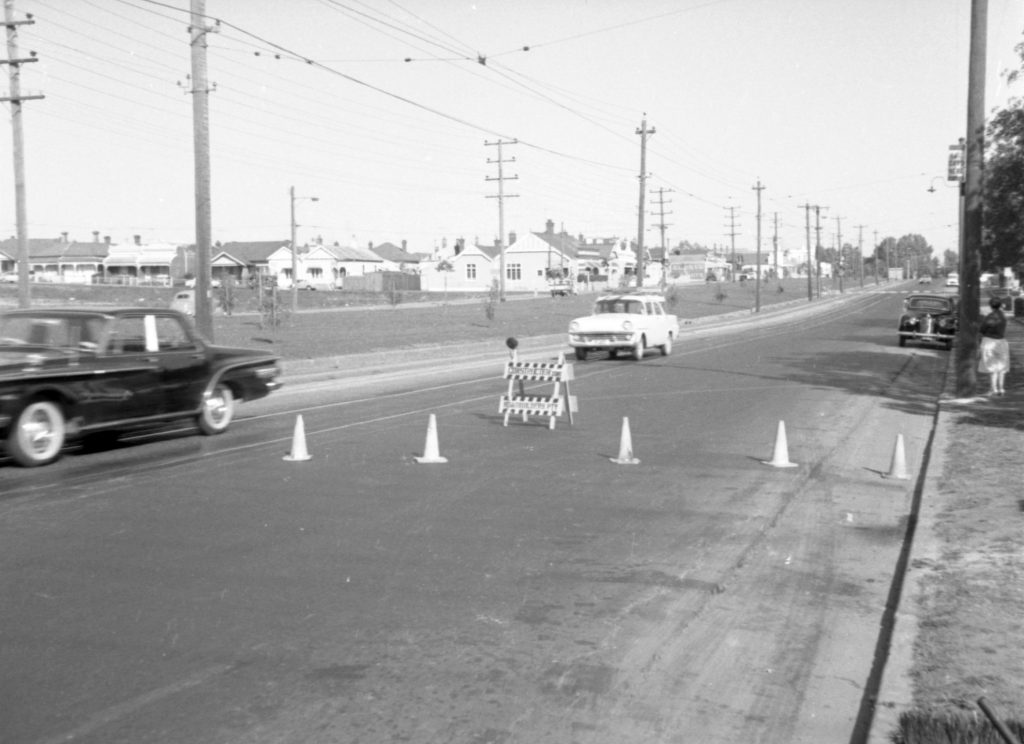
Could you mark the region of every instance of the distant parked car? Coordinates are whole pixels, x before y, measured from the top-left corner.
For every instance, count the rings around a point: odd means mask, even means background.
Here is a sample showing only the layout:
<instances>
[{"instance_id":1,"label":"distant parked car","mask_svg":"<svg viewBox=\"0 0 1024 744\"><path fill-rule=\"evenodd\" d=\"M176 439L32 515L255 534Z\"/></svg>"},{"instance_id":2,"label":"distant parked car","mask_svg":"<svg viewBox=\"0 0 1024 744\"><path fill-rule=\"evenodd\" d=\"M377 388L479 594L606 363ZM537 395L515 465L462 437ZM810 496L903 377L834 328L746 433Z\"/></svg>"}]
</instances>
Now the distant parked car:
<instances>
[{"instance_id":1,"label":"distant parked car","mask_svg":"<svg viewBox=\"0 0 1024 744\"><path fill-rule=\"evenodd\" d=\"M548 282L549 290L552 297L559 296L571 296L576 294L576 285L571 279L566 278L562 279L553 279Z\"/></svg>"},{"instance_id":2,"label":"distant parked car","mask_svg":"<svg viewBox=\"0 0 1024 744\"><path fill-rule=\"evenodd\" d=\"M932 282L932 277L929 275L923 275L918 278L918 285L931 284Z\"/></svg>"},{"instance_id":3,"label":"distant parked car","mask_svg":"<svg viewBox=\"0 0 1024 744\"><path fill-rule=\"evenodd\" d=\"M19 279L17 272L5 272L0 275L0 283L18 283Z\"/></svg>"},{"instance_id":4,"label":"distant parked car","mask_svg":"<svg viewBox=\"0 0 1024 744\"><path fill-rule=\"evenodd\" d=\"M186 317L172 309L142 308L102 309L13 309L0 314L0 439L8 456L25 467L46 465L58 458L68 439L109 440L124 432L191 418L204 435L223 433L233 420L237 402L262 398L280 387L278 358L264 351L216 346L199 337Z\"/></svg>"},{"instance_id":5,"label":"distant parked car","mask_svg":"<svg viewBox=\"0 0 1024 744\"><path fill-rule=\"evenodd\" d=\"M958 311L956 297L944 294L911 294L905 298L898 328L899 346L903 347L910 340L944 345L947 350L952 348L958 325Z\"/></svg>"},{"instance_id":6,"label":"distant parked car","mask_svg":"<svg viewBox=\"0 0 1024 744\"><path fill-rule=\"evenodd\" d=\"M947 287L959 287L959 277L955 274L951 274L946 278L945 285Z\"/></svg>"},{"instance_id":7,"label":"distant parked car","mask_svg":"<svg viewBox=\"0 0 1024 744\"><path fill-rule=\"evenodd\" d=\"M624 293L601 296L595 302L592 315L572 320L569 327L569 344L573 349L578 360L585 360L589 351L607 351L610 358L615 358L620 351L629 351L635 360L641 360L648 348L658 347L664 356L671 354L673 341L678 337L679 331L678 317L665 311L663 296L647 293Z\"/></svg>"},{"instance_id":8,"label":"distant parked car","mask_svg":"<svg viewBox=\"0 0 1024 744\"><path fill-rule=\"evenodd\" d=\"M209 286L212 288L220 288L222 284L220 279L213 277L211 277ZM185 284L186 288L195 288L197 279L194 277L190 277L185 280Z\"/></svg>"}]
</instances>

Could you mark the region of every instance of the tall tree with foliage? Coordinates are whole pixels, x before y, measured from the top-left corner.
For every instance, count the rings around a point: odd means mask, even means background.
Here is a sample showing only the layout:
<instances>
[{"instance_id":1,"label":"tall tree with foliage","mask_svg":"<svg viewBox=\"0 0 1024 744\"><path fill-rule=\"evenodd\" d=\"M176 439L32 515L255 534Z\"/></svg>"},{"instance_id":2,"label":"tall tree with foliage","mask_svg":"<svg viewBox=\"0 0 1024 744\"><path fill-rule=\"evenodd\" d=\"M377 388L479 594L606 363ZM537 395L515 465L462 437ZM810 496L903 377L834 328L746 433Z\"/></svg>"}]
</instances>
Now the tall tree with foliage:
<instances>
[{"instance_id":1,"label":"tall tree with foliage","mask_svg":"<svg viewBox=\"0 0 1024 744\"><path fill-rule=\"evenodd\" d=\"M1024 99L1017 98L993 116L988 125L983 199L984 219L983 240L981 250L981 265L983 270L995 271L1004 267L1010 267L1017 273L1024 271Z\"/></svg>"}]
</instances>

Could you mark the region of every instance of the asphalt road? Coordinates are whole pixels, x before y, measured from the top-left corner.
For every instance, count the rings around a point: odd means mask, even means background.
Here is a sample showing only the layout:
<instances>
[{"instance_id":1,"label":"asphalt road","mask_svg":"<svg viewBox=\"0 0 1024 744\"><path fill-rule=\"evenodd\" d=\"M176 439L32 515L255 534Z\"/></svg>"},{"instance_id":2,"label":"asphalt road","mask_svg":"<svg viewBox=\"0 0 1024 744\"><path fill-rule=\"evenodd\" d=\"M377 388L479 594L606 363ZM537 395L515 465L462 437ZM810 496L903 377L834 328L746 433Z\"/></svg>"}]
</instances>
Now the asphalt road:
<instances>
[{"instance_id":1,"label":"asphalt road","mask_svg":"<svg viewBox=\"0 0 1024 744\"><path fill-rule=\"evenodd\" d=\"M889 478L897 433L903 435L910 473L920 464L931 428L948 352L895 345L899 294L871 293L771 322L699 328L678 343L671 357L576 363L572 389L581 407L571 427L563 417L552 432L539 419L502 426L500 363L488 371L439 364L418 378L322 380L250 405L226 435L204 439L186 431L136 439L108 452L69 455L52 467L31 471L0 466L0 597L0 741L21 743L462 742L477 744L524 742L851 742L906 522L915 479ZM442 464L417 464L434 413ZM299 413L312 460L286 462ZM616 465L626 416L638 465ZM772 467L780 420L786 427L789 468Z\"/></svg>"}]
</instances>

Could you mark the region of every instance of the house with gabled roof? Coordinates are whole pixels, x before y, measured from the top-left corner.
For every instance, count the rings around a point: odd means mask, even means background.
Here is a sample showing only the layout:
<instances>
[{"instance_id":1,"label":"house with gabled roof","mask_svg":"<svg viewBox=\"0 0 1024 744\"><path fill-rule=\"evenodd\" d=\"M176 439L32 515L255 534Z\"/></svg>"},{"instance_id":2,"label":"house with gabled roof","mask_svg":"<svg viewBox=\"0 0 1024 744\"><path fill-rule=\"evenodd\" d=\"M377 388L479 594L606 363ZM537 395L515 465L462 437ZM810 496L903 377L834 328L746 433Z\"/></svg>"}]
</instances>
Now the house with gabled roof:
<instances>
[{"instance_id":1,"label":"house with gabled roof","mask_svg":"<svg viewBox=\"0 0 1024 744\"><path fill-rule=\"evenodd\" d=\"M172 284L172 267L179 253L178 244L162 242L143 243L140 235L134 235L132 241L121 244L111 243L107 255L103 260L103 269L105 280L110 283L133 284Z\"/></svg>"},{"instance_id":2,"label":"house with gabled roof","mask_svg":"<svg viewBox=\"0 0 1024 744\"><path fill-rule=\"evenodd\" d=\"M94 240L90 242L70 241L65 231L59 238L28 239L29 269L36 281L76 283L90 283L103 270L103 262L108 253L110 245L109 238L100 243L98 232L94 232ZM16 271L19 251L17 238L10 238L0 242L0 271Z\"/></svg>"},{"instance_id":3,"label":"house with gabled roof","mask_svg":"<svg viewBox=\"0 0 1024 744\"><path fill-rule=\"evenodd\" d=\"M420 263L421 290L433 292L453 291L468 292L486 292L498 278L500 248L496 246L468 245L460 238L456 243L454 253L435 255L429 260Z\"/></svg>"},{"instance_id":4,"label":"house with gabled roof","mask_svg":"<svg viewBox=\"0 0 1024 744\"><path fill-rule=\"evenodd\" d=\"M233 278L236 283L244 284L257 275L267 275L271 273L269 262L270 256L282 248L286 249L290 241L285 240L261 241L217 243L211 251L211 277L223 280L227 277ZM195 273L195 246L188 246L182 255L185 273Z\"/></svg>"},{"instance_id":5,"label":"house with gabled roof","mask_svg":"<svg viewBox=\"0 0 1024 744\"><path fill-rule=\"evenodd\" d=\"M377 245L370 244L369 249L383 260L383 271L397 271L409 273L418 273L420 263L424 258L424 254L408 253L406 241L403 240L401 247L388 242Z\"/></svg>"}]
</instances>

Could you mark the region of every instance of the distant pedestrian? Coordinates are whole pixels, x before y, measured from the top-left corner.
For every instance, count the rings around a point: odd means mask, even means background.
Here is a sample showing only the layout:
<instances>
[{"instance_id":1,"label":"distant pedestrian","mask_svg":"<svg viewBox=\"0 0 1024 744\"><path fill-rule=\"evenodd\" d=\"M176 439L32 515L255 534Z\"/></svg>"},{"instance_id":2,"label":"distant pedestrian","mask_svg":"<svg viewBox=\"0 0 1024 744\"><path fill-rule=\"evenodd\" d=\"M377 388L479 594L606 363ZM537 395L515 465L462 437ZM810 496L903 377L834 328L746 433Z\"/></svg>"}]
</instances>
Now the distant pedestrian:
<instances>
[{"instance_id":1,"label":"distant pedestrian","mask_svg":"<svg viewBox=\"0 0 1024 744\"><path fill-rule=\"evenodd\" d=\"M994 396L1001 396L1005 394L1004 383L1005 375L1009 371L1010 361L1008 344L1005 338L1007 321L1002 309L1002 301L998 298L992 298L989 303L991 312L982 319L980 330L981 337L979 371L985 372L990 375L990 394Z\"/></svg>"}]
</instances>

